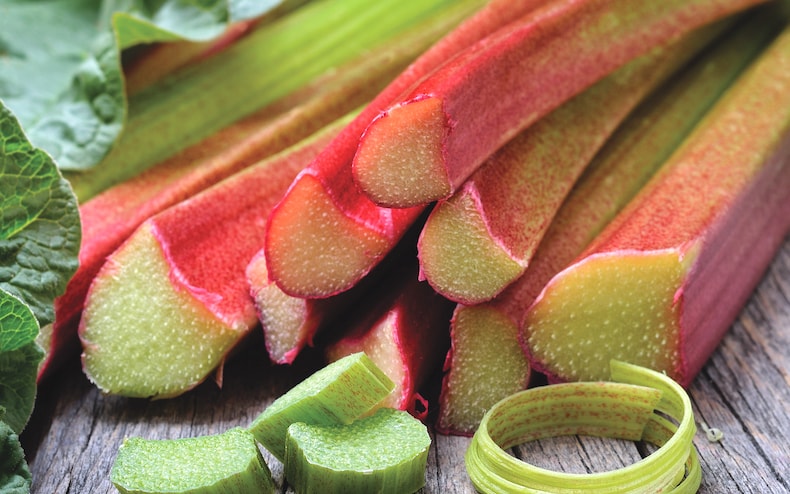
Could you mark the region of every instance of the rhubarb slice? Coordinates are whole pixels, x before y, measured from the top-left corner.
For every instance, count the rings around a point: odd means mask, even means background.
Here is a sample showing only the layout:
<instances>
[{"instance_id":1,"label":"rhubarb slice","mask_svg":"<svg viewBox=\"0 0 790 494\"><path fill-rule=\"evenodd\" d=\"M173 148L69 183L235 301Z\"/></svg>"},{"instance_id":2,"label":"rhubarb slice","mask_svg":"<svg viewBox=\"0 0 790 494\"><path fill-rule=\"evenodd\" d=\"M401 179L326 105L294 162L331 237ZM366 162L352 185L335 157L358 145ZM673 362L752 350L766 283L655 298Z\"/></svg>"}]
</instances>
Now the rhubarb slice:
<instances>
[{"instance_id":1,"label":"rhubarb slice","mask_svg":"<svg viewBox=\"0 0 790 494\"><path fill-rule=\"evenodd\" d=\"M65 292L55 303L56 314L46 358L41 367L40 378L56 368L59 362L75 353L79 345L76 336L77 324L88 288L106 258L146 219L245 168L292 145L373 98L378 91L436 38L431 33L407 32L369 51L364 55L317 78L295 92L188 148L141 174L109 189L81 205L80 212L83 228L79 268L70 280Z\"/></svg>"},{"instance_id":2,"label":"rhubarb slice","mask_svg":"<svg viewBox=\"0 0 790 494\"><path fill-rule=\"evenodd\" d=\"M447 351L449 337L448 333L452 304L440 296L425 283L417 281L416 266L412 269L402 269L384 282L387 286L381 287L359 302L357 316L346 321L346 328L326 346L325 353L331 362L353 353L363 351L395 382L395 388L384 402L385 406L408 411L423 419L428 410L427 402L420 394L423 385L441 368L442 357Z\"/></svg>"},{"instance_id":3,"label":"rhubarb slice","mask_svg":"<svg viewBox=\"0 0 790 494\"><path fill-rule=\"evenodd\" d=\"M457 305L451 325L451 350L447 357L446 372L443 379L437 428L443 432L468 435L475 431L485 411L499 400L524 388L530 377L530 365L519 347L520 325L526 311L549 280L570 263L643 186L740 72L776 34L778 23L760 14L727 32L708 50L638 107L617 130L595 158L559 210L524 275L489 302L472 306Z\"/></svg>"},{"instance_id":4,"label":"rhubarb slice","mask_svg":"<svg viewBox=\"0 0 790 494\"><path fill-rule=\"evenodd\" d=\"M169 397L182 393L199 383L214 369L220 369L227 354L257 323L256 312L248 292L245 269L251 258L262 247L266 216L296 175L336 133L346 120L341 120L320 133L154 216L141 225L122 247L110 256L92 283L87 296L79 330L83 345L83 363L86 374L102 391L136 397Z\"/></svg>"},{"instance_id":5,"label":"rhubarb slice","mask_svg":"<svg viewBox=\"0 0 790 494\"><path fill-rule=\"evenodd\" d=\"M110 480L118 491L124 494L161 493L234 493L238 494L255 493L274 493L276 487L252 434L242 428L233 428L221 434L189 438L166 440L152 440L135 437L124 439L111 469Z\"/></svg>"},{"instance_id":6,"label":"rhubarb slice","mask_svg":"<svg viewBox=\"0 0 790 494\"><path fill-rule=\"evenodd\" d=\"M733 321L790 227L790 100L790 29L786 30L734 84L657 175L572 264L552 279L532 306L524 319L525 341L536 366L555 380L595 379L608 376L607 361L615 357L664 372L684 386L688 386Z\"/></svg>"},{"instance_id":7,"label":"rhubarb slice","mask_svg":"<svg viewBox=\"0 0 790 494\"><path fill-rule=\"evenodd\" d=\"M424 424L407 413L383 407L370 417L358 420L348 425L325 426L294 423L288 429L286 442L285 477L296 492L307 494L344 494L352 492L366 493L370 492L396 494L417 492L425 483L425 473L431 439Z\"/></svg>"},{"instance_id":8,"label":"rhubarb slice","mask_svg":"<svg viewBox=\"0 0 790 494\"><path fill-rule=\"evenodd\" d=\"M420 276L445 297L466 305L478 304L491 299L523 273L558 208L574 183L600 147L636 104L704 46L722 28L717 24L715 29L707 29L664 49L658 49L636 59L574 98L519 134L493 155L447 200L439 202L428 217L419 240Z\"/></svg>"},{"instance_id":9,"label":"rhubarb slice","mask_svg":"<svg viewBox=\"0 0 790 494\"><path fill-rule=\"evenodd\" d=\"M348 289L369 272L394 247L422 213L423 207L394 210L378 207L356 189L351 172L351 163L362 133L373 118L396 98L453 55L517 16L542 4L546 0L496 0L481 8L482 2L478 0L455 2L443 10L437 22L445 26L454 26L471 16L422 55L376 97L294 182L282 201L272 212L266 241L267 267L272 280L287 294L295 297L316 298L328 297ZM326 260L318 264L314 259ZM328 219L318 221L319 216Z\"/></svg>"},{"instance_id":10,"label":"rhubarb slice","mask_svg":"<svg viewBox=\"0 0 790 494\"><path fill-rule=\"evenodd\" d=\"M289 426L297 422L314 425L348 424L366 414L379 405L384 398L392 391L394 384L364 353L356 353L329 364L304 380L272 403L254 420L249 429L260 443L279 460L284 461L286 454L286 437Z\"/></svg>"},{"instance_id":11,"label":"rhubarb slice","mask_svg":"<svg viewBox=\"0 0 790 494\"><path fill-rule=\"evenodd\" d=\"M527 14L458 54L383 111L371 123L360 140L353 164L354 179L366 195L381 206L407 208L448 197L493 153L519 132L558 106L630 60L657 46L664 45L699 27L756 4L761 0L743 0L724 3L713 0L678 0L655 2L561 0Z\"/></svg>"}]
</instances>

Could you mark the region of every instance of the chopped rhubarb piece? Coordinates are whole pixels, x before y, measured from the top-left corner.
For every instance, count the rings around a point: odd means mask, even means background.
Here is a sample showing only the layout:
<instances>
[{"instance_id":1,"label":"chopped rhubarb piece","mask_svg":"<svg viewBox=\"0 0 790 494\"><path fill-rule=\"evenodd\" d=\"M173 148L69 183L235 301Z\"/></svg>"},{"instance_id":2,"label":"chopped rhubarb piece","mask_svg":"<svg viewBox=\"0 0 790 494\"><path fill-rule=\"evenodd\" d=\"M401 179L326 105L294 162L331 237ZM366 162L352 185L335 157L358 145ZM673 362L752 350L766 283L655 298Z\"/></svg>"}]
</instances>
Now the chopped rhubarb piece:
<instances>
[{"instance_id":1,"label":"chopped rhubarb piece","mask_svg":"<svg viewBox=\"0 0 790 494\"><path fill-rule=\"evenodd\" d=\"M353 162L353 178L365 194L381 206L407 208L448 197L493 153L519 132L558 106L630 60L656 47L678 39L692 30L761 2L757 0L742 0L723 3L715 0L677 0L657 2L635 2L628 0L559 0L527 14L459 53L379 114L366 129Z\"/></svg>"},{"instance_id":2,"label":"chopped rhubarb piece","mask_svg":"<svg viewBox=\"0 0 790 494\"><path fill-rule=\"evenodd\" d=\"M445 297L466 305L478 304L491 299L523 273L558 208L581 173L609 136L637 103L688 60L722 29L717 23L714 29L704 29L667 48L657 50L636 59L574 98L516 136L487 160L461 187L453 196L437 204L428 218L419 241L420 275Z\"/></svg>"},{"instance_id":3,"label":"chopped rhubarb piece","mask_svg":"<svg viewBox=\"0 0 790 494\"><path fill-rule=\"evenodd\" d=\"M786 29L748 70L744 72L657 175L572 264L552 279L530 309L524 320L525 341L536 367L547 373L552 380L603 379L609 376L604 360L619 358L664 372L687 387L726 332L790 228L790 29Z\"/></svg>"},{"instance_id":4,"label":"chopped rhubarb piece","mask_svg":"<svg viewBox=\"0 0 790 494\"><path fill-rule=\"evenodd\" d=\"M387 286L372 293L360 302L359 307L365 307L352 319L347 321L347 326L325 349L328 359L334 361L353 353L364 351L397 385L384 404L390 407L408 411L422 419L427 411L427 404L420 394L421 388L434 373L440 370L444 354L447 350L449 337L448 333L452 304L432 290L430 286L417 280L417 268L412 269L402 269L395 273L385 282Z\"/></svg>"},{"instance_id":5,"label":"chopped rhubarb piece","mask_svg":"<svg viewBox=\"0 0 790 494\"><path fill-rule=\"evenodd\" d=\"M204 380L211 370L220 369L227 355L257 323L255 308L249 295L245 274L245 267L262 245L266 218L295 176L336 133L344 119L320 133L156 215L144 222L122 246L110 256L92 283L86 300L79 331L83 344L84 371L98 387L109 393L140 397L167 397L180 394Z\"/></svg>"},{"instance_id":6,"label":"chopped rhubarb piece","mask_svg":"<svg viewBox=\"0 0 790 494\"><path fill-rule=\"evenodd\" d=\"M365 353L356 353L327 365L311 375L278 398L255 419L249 428L258 442L282 462L285 458L288 427L297 422L313 425L349 424L379 407L382 401L392 390L394 384Z\"/></svg>"},{"instance_id":7,"label":"chopped rhubarb piece","mask_svg":"<svg viewBox=\"0 0 790 494\"><path fill-rule=\"evenodd\" d=\"M481 0L465 0L445 9L432 28L442 33L469 17L423 54L376 97L294 182L282 202L272 211L266 242L268 274L284 293L295 297L316 298L328 297L348 289L364 276L394 247L423 211L423 207L394 210L377 206L356 189L351 170L352 160L362 134L373 118L400 95L454 54L497 29L512 19L543 4L546 0L496 0L483 7ZM316 217L325 214L333 221L317 224ZM313 262L317 257L327 258L330 264ZM339 256L328 255L327 249L331 249Z\"/></svg>"},{"instance_id":8,"label":"chopped rhubarb piece","mask_svg":"<svg viewBox=\"0 0 790 494\"><path fill-rule=\"evenodd\" d=\"M467 435L474 432L486 410L499 400L524 388L530 377L529 363L519 346L519 327L526 311L549 280L572 261L649 179L738 74L768 42L777 25L759 16L727 33L706 52L637 108L607 142L560 208L524 275L490 302L471 306L457 305L451 325L451 350L447 357L437 426L442 432Z\"/></svg>"},{"instance_id":9,"label":"chopped rhubarb piece","mask_svg":"<svg viewBox=\"0 0 790 494\"><path fill-rule=\"evenodd\" d=\"M79 269L70 280L65 293L55 301L56 318L51 330L52 336L45 360L39 370L42 378L78 348L77 325L89 285L105 260L143 221L166 208L275 153L279 152L368 101L427 46L434 39L421 33L409 32L369 51L365 55L325 74L286 97L258 111L254 114L214 134L132 179L122 182L81 205L80 210L83 229Z\"/></svg>"}]
</instances>

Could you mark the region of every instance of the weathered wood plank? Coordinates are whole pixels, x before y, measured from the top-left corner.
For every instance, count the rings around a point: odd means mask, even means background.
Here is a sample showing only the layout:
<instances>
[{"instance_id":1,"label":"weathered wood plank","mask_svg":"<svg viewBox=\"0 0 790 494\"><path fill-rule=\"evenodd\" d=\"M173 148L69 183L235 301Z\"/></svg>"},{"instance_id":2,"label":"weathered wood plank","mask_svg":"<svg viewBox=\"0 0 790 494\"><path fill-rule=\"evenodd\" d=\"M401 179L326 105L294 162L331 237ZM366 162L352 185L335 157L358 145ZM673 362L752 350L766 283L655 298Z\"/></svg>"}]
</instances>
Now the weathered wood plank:
<instances>
[{"instance_id":1,"label":"weathered wood plank","mask_svg":"<svg viewBox=\"0 0 790 494\"><path fill-rule=\"evenodd\" d=\"M149 401L101 395L84 377L75 363L42 387L32 422L22 437L34 475L34 493L101 494L116 492L109 481L109 471L123 436L173 438L215 433L233 426L248 424L268 403L313 371L307 358L293 368L272 367L261 358L262 341L251 341L251 348L227 366L223 390L209 382L173 400ZM723 430L725 437L721 443L709 443L701 431L695 439L703 469L703 484L700 492L790 493L790 309L790 237L752 298L690 390L698 419ZM557 441L545 441L519 448L518 454L549 468L583 471L614 467L638 459L639 452L627 443L585 438L567 438ZM463 457L469 438L434 435L423 493L466 494L474 492L465 472ZM292 492L283 485L281 464L265 456L283 492Z\"/></svg>"}]
</instances>

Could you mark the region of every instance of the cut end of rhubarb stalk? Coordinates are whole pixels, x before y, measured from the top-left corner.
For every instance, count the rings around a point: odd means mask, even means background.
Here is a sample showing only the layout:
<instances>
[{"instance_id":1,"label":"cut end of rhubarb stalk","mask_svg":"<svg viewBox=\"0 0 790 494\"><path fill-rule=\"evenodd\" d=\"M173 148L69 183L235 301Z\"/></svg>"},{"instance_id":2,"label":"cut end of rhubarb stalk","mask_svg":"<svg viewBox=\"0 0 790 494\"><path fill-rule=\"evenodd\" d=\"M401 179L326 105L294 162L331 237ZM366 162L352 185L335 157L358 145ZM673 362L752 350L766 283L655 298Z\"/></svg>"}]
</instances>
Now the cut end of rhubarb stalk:
<instances>
[{"instance_id":1,"label":"cut end of rhubarb stalk","mask_svg":"<svg viewBox=\"0 0 790 494\"><path fill-rule=\"evenodd\" d=\"M617 359L665 373L677 381L680 364L680 341L679 320L683 294L683 281L695 256L671 249L663 251L622 251L591 256L560 273L549 283L528 313L524 322L525 339L535 367L544 372L554 381L609 380L609 360Z\"/></svg>"},{"instance_id":2,"label":"cut end of rhubarb stalk","mask_svg":"<svg viewBox=\"0 0 790 494\"><path fill-rule=\"evenodd\" d=\"M353 492L407 493L418 491L425 483L425 473L431 440L425 425L405 412L385 408L379 410L373 415L346 425L322 426L295 423L289 427L286 447L285 476L296 491L301 493L342 494Z\"/></svg>"},{"instance_id":3,"label":"cut end of rhubarb stalk","mask_svg":"<svg viewBox=\"0 0 790 494\"><path fill-rule=\"evenodd\" d=\"M463 435L473 435L486 411L496 403L511 394L526 389L530 374L530 366L522 351L518 337L518 324L501 312L488 305L468 306L458 306L455 312L452 325L452 347L446 363L449 368L443 383L437 427L442 432Z\"/></svg>"},{"instance_id":4,"label":"cut end of rhubarb stalk","mask_svg":"<svg viewBox=\"0 0 790 494\"><path fill-rule=\"evenodd\" d=\"M306 299L287 295L275 284L270 282L266 265L266 257L261 250L248 265L246 275L250 283L251 291L265 335L265 344L271 360L279 364L291 363L299 352L305 345L310 343L309 339L315 330L315 326L307 316L309 311L307 306L310 302Z\"/></svg>"},{"instance_id":5,"label":"cut end of rhubarb stalk","mask_svg":"<svg viewBox=\"0 0 790 494\"><path fill-rule=\"evenodd\" d=\"M86 374L102 391L133 397L149 397L164 398L180 394L201 382L222 363L223 358L239 339L240 333L217 319L207 308L188 293L174 286L165 255L148 224L144 224L130 240L115 253L100 271L89 292L80 328L80 336L84 345L83 364Z\"/></svg>"},{"instance_id":6,"label":"cut end of rhubarb stalk","mask_svg":"<svg viewBox=\"0 0 790 494\"><path fill-rule=\"evenodd\" d=\"M391 108L371 122L361 139L353 164L354 179L362 190L372 201L381 206L401 208L422 205L449 196L452 191L442 155L443 143L448 127L440 99L427 97L423 99L410 101Z\"/></svg>"},{"instance_id":7,"label":"cut end of rhubarb stalk","mask_svg":"<svg viewBox=\"0 0 790 494\"><path fill-rule=\"evenodd\" d=\"M125 439L119 450L111 471L111 482L122 493L152 493L157 492L180 493L217 492L245 492L274 493L275 484L252 435L244 429L234 428L221 434L168 440L152 440L136 437Z\"/></svg>"},{"instance_id":8,"label":"cut end of rhubarb stalk","mask_svg":"<svg viewBox=\"0 0 790 494\"><path fill-rule=\"evenodd\" d=\"M269 221L266 242L267 266L271 277L284 292L292 296L310 298L324 298L346 290L367 273L375 262L387 253L388 243L385 238L350 219L341 212L316 178L308 174L302 174L296 179L286 197L275 209Z\"/></svg>"},{"instance_id":9,"label":"cut end of rhubarb stalk","mask_svg":"<svg viewBox=\"0 0 790 494\"><path fill-rule=\"evenodd\" d=\"M438 292L453 301L469 305L481 303L491 299L523 272L523 267L498 245L491 235L471 194L459 193L434 208L423 228L418 245L421 272L420 277L426 280Z\"/></svg>"}]
</instances>

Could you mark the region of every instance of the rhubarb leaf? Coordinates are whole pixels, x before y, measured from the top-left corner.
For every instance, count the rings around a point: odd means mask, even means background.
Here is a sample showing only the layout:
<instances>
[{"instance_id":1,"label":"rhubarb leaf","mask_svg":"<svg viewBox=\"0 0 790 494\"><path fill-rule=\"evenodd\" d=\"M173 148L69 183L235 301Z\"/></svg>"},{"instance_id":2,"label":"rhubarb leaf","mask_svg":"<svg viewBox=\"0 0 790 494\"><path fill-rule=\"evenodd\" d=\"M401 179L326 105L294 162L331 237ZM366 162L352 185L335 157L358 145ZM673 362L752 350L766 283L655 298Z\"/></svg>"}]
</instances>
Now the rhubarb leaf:
<instances>
[{"instance_id":1,"label":"rhubarb leaf","mask_svg":"<svg viewBox=\"0 0 790 494\"><path fill-rule=\"evenodd\" d=\"M2 418L14 432L21 433L33 409L36 393L36 384L37 368L43 356L43 350L34 342L39 332L39 326L31 310L20 300L7 292L0 290L0 409L6 410Z\"/></svg>"},{"instance_id":2,"label":"rhubarb leaf","mask_svg":"<svg viewBox=\"0 0 790 494\"><path fill-rule=\"evenodd\" d=\"M24 457L24 452L19 441L18 435L5 423L0 420L0 494L21 494L30 492L32 476Z\"/></svg>"},{"instance_id":3,"label":"rhubarb leaf","mask_svg":"<svg viewBox=\"0 0 790 494\"><path fill-rule=\"evenodd\" d=\"M249 0L203 0L199 2L184 0L162 0L151 2L140 0L44 0L33 2L25 0L4 0L0 6L0 98L18 117L33 143L50 153L62 169L86 170L102 160L122 131L127 106L119 51L136 44L183 39L195 41L204 41L216 37L239 15L259 15L281 2L271 0L251 6Z\"/></svg>"},{"instance_id":4,"label":"rhubarb leaf","mask_svg":"<svg viewBox=\"0 0 790 494\"><path fill-rule=\"evenodd\" d=\"M81 231L77 201L68 183L60 174L52 158L29 142L14 115L0 102L0 289L16 296L29 306L41 326L51 323L54 318L53 302L65 289L66 284L77 268Z\"/></svg>"}]
</instances>

